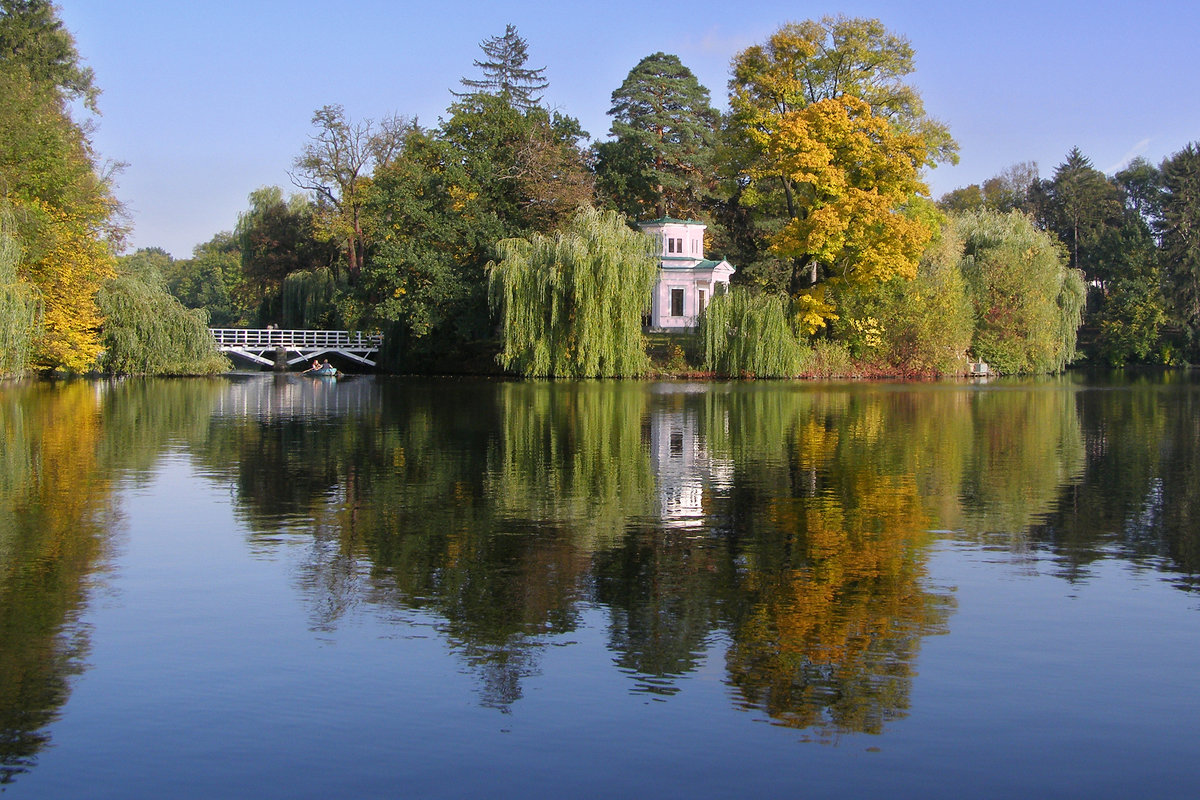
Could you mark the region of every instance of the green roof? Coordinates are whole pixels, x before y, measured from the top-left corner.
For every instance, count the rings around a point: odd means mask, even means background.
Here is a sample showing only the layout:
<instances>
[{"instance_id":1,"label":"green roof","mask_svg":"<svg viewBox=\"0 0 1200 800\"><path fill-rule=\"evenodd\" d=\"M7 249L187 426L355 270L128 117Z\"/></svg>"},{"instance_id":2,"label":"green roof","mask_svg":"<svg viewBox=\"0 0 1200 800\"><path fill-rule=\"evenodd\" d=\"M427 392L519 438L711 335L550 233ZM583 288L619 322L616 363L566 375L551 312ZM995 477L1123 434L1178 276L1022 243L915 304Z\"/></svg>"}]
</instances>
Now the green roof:
<instances>
[{"instance_id":1,"label":"green roof","mask_svg":"<svg viewBox=\"0 0 1200 800\"><path fill-rule=\"evenodd\" d=\"M660 224L681 224L702 225L706 224L697 220L688 220L666 217L662 217L657 219L638 222L637 224L639 227Z\"/></svg>"},{"instance_id":2,"label":"green roof","mask_svg":"<svg viewBox=\"0 0 1200 800\"><path fill-rule=\"evenodd\" d=\"M664 256L661 260L663 269L684 270L707 269L712 269L725 262L724 259L720 260L708 260L694 261L691 259L673 259ZM667 263L673 260L686 263Z\"/></svg>"}]
</instances>

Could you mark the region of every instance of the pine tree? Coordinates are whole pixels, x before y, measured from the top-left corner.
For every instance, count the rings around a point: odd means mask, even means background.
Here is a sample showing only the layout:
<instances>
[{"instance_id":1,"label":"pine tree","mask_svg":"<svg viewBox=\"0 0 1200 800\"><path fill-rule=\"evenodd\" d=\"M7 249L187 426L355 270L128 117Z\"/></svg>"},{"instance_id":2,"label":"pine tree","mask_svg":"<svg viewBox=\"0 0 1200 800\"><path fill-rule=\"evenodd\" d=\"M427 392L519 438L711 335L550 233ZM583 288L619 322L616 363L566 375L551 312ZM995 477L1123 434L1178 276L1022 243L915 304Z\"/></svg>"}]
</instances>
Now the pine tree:
<instances>
[{"instance_id":1,"label":"pine tree","mask_svg":"<svg viewBox=\"0 0 1200 800\"><path fill-rule=\"evenodd\" d=\"M482 79L461 78L461 83L471 91L461 93L451 92L457 97L466 97L478 93L493 94L504 98L515 108L527 110L538 105L543 97L539 94L549 86L543 75L545 68L529 69L524 66L528 58L526 40L518 35L515 25L508 24L503 36L493 36L481 42L480 47L488 58L482 61L475 60L474 65L482 70L484 75Z\"/></svg>"},{"instance_id":2,"label":"pine tree","mask_svg":"<svg viewBox=\"0 0 1200 800\"><path fill-rule=\"evenodd\" d=\"M711 106L708 91L676 56L658 52L642 59L631 71L621 86L613 92L610 114L613 118L611 133L617 141L604 143L597 148L600 160L597 169L610 191L641 185L640 212L653 211L657 217L696 215L707 182L712 176L712 157L718 114ZM616 198L623 208L630 207Z\"/></svg>"}]
</instances>

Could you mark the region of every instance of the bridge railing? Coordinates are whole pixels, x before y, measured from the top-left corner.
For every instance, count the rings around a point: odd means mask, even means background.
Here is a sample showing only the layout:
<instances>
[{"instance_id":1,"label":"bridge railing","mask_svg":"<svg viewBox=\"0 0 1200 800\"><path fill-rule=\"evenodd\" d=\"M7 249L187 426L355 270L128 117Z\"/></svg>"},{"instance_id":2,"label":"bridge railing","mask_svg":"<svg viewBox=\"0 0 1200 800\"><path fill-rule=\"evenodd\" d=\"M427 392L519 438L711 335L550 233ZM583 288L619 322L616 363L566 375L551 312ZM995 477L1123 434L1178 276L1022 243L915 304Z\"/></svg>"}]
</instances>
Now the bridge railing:
<instances>
[{"instance_id":1,"label":"bridge railing","mask_svg":"<svg viewBox=\"0 0 1200 800\"><path fill-rule=\"evenodd\" d=\"M243 329L209 328L219 347L268 348L282 346L288 348L316 348L371 349L378 348L382 342L382 334L365 334L361 332L308 330L298 329Z\"/></svg>"}]
</instances>

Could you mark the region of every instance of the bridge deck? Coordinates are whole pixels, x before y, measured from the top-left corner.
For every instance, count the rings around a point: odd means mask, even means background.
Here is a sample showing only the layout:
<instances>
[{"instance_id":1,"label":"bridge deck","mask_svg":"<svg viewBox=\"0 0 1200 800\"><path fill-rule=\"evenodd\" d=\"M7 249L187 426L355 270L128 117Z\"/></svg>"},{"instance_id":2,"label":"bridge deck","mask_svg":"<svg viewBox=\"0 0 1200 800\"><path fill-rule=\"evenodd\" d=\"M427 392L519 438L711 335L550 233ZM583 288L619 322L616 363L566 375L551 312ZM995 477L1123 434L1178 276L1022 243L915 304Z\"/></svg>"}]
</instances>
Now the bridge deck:
<instances>
[{"instance_id":1,"label":"bridge deck","mask_svg":"<svg viewBox=\"0 0 1200 800\"><path fill-rule=\"evenodd\" d=\"M273 329L209 328L220 351L245 358L257 364L270 366L275 364L274 354L280 347L287 353L286 364L292 365L324 355L335 354L369 366L376 366L374 358L382 342L382 335L342 331L291 329Z\"/></svg>"}]
</instances>

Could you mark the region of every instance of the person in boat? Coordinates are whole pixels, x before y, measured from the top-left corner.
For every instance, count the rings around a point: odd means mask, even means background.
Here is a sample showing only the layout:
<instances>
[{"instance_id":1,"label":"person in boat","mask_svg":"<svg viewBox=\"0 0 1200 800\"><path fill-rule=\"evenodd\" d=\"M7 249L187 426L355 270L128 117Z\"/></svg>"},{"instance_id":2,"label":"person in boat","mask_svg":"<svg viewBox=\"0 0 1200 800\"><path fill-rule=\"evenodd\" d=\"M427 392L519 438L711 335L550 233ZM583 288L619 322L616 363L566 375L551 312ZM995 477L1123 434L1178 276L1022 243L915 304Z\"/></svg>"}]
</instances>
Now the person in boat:
<instances>
[{"instance_id":1,"label":"person in boat","mask_svg":"<svg viewBox=\"0 0 1200 800\"><path fill-rule=\"evenodd\" d=\"M321 365L318 360L314 359L310 368L305 370L302 374L310 372L317 371L321 369Z\"/></svg>"}]
</instances>

